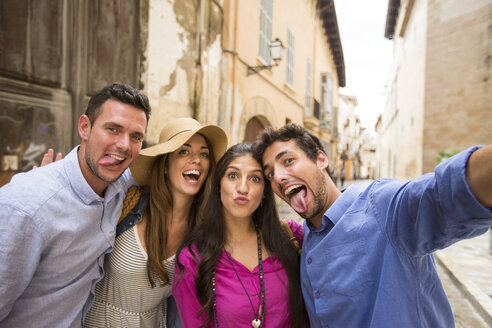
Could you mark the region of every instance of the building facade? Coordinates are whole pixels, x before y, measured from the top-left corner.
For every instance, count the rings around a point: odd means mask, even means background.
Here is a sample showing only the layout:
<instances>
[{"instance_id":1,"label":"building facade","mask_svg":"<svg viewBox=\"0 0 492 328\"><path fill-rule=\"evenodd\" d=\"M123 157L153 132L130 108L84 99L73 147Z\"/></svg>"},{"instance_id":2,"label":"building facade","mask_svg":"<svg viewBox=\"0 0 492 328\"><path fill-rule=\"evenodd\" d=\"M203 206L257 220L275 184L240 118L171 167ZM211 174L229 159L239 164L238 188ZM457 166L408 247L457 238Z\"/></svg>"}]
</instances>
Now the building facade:
<instances>
[{"instance_id":1,"label":"building facade","mask_svg":"<svg viewBox=\"0 0 492 328\"><path fill-rule=\"evenodd\" d=\"M338 104L338 86L345 86L345 77L343 55L338 32L335 9L332 1L292 0L271 0L245 1L232 0L224 2L225 20L223 38L223 61L227 71L222 89L220 107L225 117L221 118L221 124L230 134L232 142L253 141L260 130L270 126L276 128L290 122L294 122L305 126L321 139L328 153L336 151L334 118ZM280 40L283 46L283 55L281 60L275 61L269 53L269 46L273 40Z\"/></svg>"},{"instance_id":2,"label":"building facade","mask_svg":"<svg viewBox=\"0 0 492 328\"><path fill-rule=\"evenodd\" d=\"M439 153L446 150L459 151L475 144L487 144L492 142L492 87L490 59L492 55L491 15L492 1L486 0L455 1L451 0L389 0L385 36L394 41L394 55L388 83L385 108L381 122L381 176L407 180L433 170L438 163Z\"/></svg>"},{"instance_id":3,"label":"building facade","mask_svg":"<svg viewBox=\"0 0 492 328\"><path fill-rule=\"evenodd\" d=\"M77 127L78 118L84 111L90 96L104 86L116 82L131 84L148 95L153 110L146 136L146 144L151 145L157 142L162 124L172 118L188 116L205 123L218 124L226 130L231 144L254 139L260 130L268 126L279 127L288 122L295 122L307 127L322 140L333 163L337 149L336 120L338 104L338 88L345 85L344 62L333 0L184 0L180 1L138 0L117 1L109 0L47 0L1 0L0 5L0 154L1 163L0 185L6 183L15 172L28 170L39 161L48 147L66 153L79 142ZM270 49L277 38L283 44L283 57L279 60L272 59Z\"/></svg>"},{"instance_id":4,"label":"building facade","mask_svg":"<svg viewBox=\"0 0 492 328\"><path fill-rule=\"evenodd\" d=\"M49 146L66 154L79 140L77 126L78 118L84 111L91 94L114 81L140 86L141 64L145 51L140 16L147 11L145 5L135 0L117 2L111 1L76 1L52 0L46 1L24 0L1 0L0 8L0 185L6 184L14 173L31 169L34 164L38 164Z\"/></svg>"}]
</instances>

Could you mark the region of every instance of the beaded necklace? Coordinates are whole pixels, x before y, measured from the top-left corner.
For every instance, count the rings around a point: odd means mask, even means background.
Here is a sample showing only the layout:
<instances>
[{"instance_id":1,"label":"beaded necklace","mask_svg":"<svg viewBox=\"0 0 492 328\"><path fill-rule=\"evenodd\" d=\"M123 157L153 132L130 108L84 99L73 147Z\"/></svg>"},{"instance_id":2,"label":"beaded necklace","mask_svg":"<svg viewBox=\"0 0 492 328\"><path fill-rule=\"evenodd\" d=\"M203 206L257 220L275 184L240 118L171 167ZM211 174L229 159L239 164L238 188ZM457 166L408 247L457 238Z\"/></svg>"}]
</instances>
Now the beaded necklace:
<instances>
[{"instance_id":1,"label":"beaded necklace","mask_svg":"<svg viewBox=\"0 0 492 328\"><path fill-rule=\"evenodd\" d=\"M229 262L230 263L246 294L253 310L255 316L251 323L253 328L257 328L262 327L265 314L265 296L264 275L262 261L262 255L261 236L256 226L257 241L258 247L258 261L259 273L260 295L258 306L258 313L254 308L253 304L249 295L234 266L228 253L224 250ZM213 301L213 312L215 327L218 328L219 326L217 315L216 307L215 286L215 269L212 273L212 279Z\"/></svg>"}]
</instances>

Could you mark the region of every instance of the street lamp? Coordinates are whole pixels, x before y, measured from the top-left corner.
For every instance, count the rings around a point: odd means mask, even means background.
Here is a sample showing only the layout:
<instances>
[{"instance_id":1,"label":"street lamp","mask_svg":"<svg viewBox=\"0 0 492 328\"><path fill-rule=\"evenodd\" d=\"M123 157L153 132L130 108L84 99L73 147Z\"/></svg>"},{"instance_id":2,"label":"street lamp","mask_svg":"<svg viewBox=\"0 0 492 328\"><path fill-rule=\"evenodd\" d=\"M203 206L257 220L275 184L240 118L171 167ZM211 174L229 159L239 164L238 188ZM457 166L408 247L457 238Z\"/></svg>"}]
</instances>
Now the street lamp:
<instances>
[{"instance_id":1,"label":"street lamp","mask_svg":"<svg viewBox=\"0 0 492 328\"><path fill-rule=\"evenodd\" d=\"M265 69L270 69L274 66L278 66L280 61L281 61L284 47L280 39L276 38L275 40L270 42L269 47L270 52L270 56L274 63L275 64L262 65L251 67L253 66L248 66L247 76L248 75L250 75L258 73L262 70Z\"/></svg>"}]
</instances>

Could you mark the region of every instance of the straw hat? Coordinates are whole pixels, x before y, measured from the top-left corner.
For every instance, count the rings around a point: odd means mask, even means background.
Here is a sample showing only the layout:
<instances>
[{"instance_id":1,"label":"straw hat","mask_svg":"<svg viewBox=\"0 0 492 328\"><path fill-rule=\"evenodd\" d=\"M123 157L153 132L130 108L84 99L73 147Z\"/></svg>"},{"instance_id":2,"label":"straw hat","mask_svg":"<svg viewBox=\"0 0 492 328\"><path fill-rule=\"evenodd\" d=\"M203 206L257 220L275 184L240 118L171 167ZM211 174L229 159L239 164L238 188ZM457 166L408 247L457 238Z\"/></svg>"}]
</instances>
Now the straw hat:
<instances>
[{"instance_id":1,"label":"straw hat","mask_svg":"<svg viewBox=\"0 0 492 328\"><path fill-rule=\"evenodd\" d=\"M213 147L214 156L216 161L220 158L227 148L227 137L225 133L219 126L213 125L203 125L191 118L180 118L169 121L162 129L160 135L158 144L141 150L137 157L130 167L132 175L137 183L142 186L150 185L150 171L157 156L172 152L180 147L196 133L203 135Z\"/></svg>"}]
</instances>

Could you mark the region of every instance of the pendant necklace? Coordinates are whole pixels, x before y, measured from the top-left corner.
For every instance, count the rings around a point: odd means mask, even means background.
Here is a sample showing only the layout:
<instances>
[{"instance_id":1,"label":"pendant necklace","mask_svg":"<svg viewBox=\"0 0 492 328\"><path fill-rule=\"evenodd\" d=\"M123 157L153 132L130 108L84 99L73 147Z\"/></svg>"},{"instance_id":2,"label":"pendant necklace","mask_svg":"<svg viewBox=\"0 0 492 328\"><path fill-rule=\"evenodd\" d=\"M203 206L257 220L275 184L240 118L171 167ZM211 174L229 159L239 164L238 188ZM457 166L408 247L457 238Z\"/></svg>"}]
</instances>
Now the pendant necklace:
<instances>
[{"instance_id":1,"label":"pendant necklace","mask_svg":"<svg viewBox=\"0 0 492 328\"><path fill-rule=\"evenodd\" d=\"M252 301L247 291L236 270L228 253L224 250L229 262L231 265L239 281L247 296L254 313L254 318L251 323L253 328L257 328L262 327L265 313L265 296L264 277L262 261L262 255L261 236L256 226L256 230L258 249L258 258L259 276L260 292L260 296L258 304L258 311L255 311ZM215 269L212 273L212 279L213 301L213 312L215 327L219 327L216 311L215 286Z\"/></svg>"}]
</instances>

